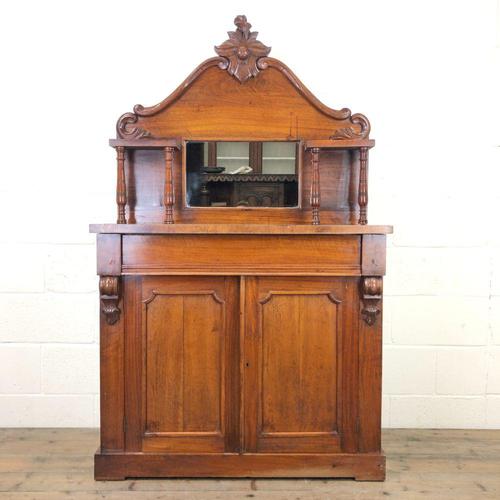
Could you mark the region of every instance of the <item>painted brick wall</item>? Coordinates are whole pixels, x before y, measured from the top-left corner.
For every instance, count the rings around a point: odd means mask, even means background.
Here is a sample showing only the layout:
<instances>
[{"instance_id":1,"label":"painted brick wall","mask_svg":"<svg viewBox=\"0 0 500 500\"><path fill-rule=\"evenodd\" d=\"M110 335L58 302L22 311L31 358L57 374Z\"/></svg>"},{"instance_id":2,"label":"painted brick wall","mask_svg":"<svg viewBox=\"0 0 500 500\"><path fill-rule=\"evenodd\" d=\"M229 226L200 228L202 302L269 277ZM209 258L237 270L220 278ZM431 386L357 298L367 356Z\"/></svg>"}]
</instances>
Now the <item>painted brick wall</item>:
<instances>
[{"instance_id":1,"label":"painted brick wall","mask_svg":"<svg viewBox=\"0 0 500 500\"><path fill-rule=\"evenodd\" d=\"M395 235L389 239L388 274L385 282L384 425L395 427L500 427L500 238L498 69L499 65L498 7L496 1L309 1L307 9L256 0L247 9L225 0L211 4L187 1L175 6L175 20L164 2L5 2L0 8L4 25L0 33L1 46L9 48L2 57L0 136L2 140L0 195L0 256L4 266L0 275L0 426L98 426L98 305L94 237L87 234L88 223L114 221L115 159L105 140L113 136L115 119L138 101L148 106L164 98L203 59L212 55L212 46L223 40L234 16L244 11L264 42L273 46L273 55L285 61L323 102L337 108L347 106L370 117L377 143L370 160L370 222L395 224Z\"/></svg>"}]
</instances>

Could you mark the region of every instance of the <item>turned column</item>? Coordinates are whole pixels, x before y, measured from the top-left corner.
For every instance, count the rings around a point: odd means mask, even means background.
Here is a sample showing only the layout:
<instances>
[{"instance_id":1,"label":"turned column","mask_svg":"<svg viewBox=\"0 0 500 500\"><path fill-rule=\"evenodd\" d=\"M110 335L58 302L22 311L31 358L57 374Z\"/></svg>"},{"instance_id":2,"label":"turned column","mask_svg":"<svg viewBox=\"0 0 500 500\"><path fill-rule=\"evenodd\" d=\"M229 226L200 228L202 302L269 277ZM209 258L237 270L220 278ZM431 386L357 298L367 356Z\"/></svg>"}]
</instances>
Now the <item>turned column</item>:
<instances>
[{"instance_id":1,"label":"turned column","mask_svg":"<svg viewBox=\"0 0 500 500\"><path fill-rule=\"evenodd\" d=\"M172 171L173 155L174 147L168 145L165 149L165 174L164 197L165 214L164 223L169 224L174 224L173 213L174 197L173 176Z\"/></svg>"},{"instance_id":2,"label":"turned column","mask_svg":"<svg viewBox=\"0 0 500 500\"><path fill-rule=\"evenodd\" d=\"M358 174L358 169L357 156L354 150L348 150L349 158L350 162L349 169L349 191L348 195L349 213L349 224L355 224L359 221L356 213L357 206L358 192L359 181Z\"/></svg>"},{"instance_id":3,"label":"turned column","mask_svg":"<svg viewBox=\"0 0 500 500\"><path fill-rule=\"evenodd\" d=\"M320 204L320 184L319 161L319 148L312 148L311 150L312 156L311 160L312 164L312 174L311 195L310 202L312 209L312 224L316 225L320 224L320 218L319 214Z\"/></svg>"},{"instance_id":4,"label":"turned column","mask_svg":"<svg viewBox=\"0 0 500 500\"><path fill-rule=\"evenodd\" d=\"M362 225L367 224L367 216L368 194L368 147L360 147L360 166L359 189L358 193L359 215L359 219L358 223Z\"/></svg>"},{"instance_id":5,"label":"turned column","mask_svg":"<svg viewBox=\"0 0 500 500\"><path fill-rule=\"evenodd\" d=\"M117 224L126 224L127 222L125 216L125 208L127 201L126 190L125 171L124 167L125 153L125 148L122 146L116 146L117 158L117 177L116 200L118 209L118 213Z\"/></svg>"}]
</instances>

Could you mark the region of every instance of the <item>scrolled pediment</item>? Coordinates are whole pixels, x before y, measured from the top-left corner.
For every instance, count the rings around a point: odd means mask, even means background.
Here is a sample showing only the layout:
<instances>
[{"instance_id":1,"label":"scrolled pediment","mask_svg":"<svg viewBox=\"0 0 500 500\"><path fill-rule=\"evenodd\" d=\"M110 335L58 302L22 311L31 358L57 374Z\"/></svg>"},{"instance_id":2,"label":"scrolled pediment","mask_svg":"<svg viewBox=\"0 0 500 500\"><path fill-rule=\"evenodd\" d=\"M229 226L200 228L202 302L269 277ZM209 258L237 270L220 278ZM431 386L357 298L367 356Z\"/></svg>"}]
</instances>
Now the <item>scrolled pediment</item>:
<instances>
[{"instance_id":1,"label":"scrolled pediment","mask_svg":"<svg viewBox=\"0 0 500 500\"><path fill-rule=\"evenodd\" d=\"M354 114L347 107L337 110L330 108L317 99L293 72L282 62L269 56L271 48L257 40L258 33L251 30L251 25L243 14L234 19L237 30L228 32L229 39L214 48L218 56L206 60L193 71L176 90L160 103L150 107L136 105L133 111L121 116L117 124L117 137L123 139L146 139L172 137L188 137L192 139L209 139L216 140L224 138L247 140L303 140L320 139L338 141L365 139L369 137L370 123L364 115ZM259 124L265 121L266 125L259 134Z\"/></svg>"}]
</instances>

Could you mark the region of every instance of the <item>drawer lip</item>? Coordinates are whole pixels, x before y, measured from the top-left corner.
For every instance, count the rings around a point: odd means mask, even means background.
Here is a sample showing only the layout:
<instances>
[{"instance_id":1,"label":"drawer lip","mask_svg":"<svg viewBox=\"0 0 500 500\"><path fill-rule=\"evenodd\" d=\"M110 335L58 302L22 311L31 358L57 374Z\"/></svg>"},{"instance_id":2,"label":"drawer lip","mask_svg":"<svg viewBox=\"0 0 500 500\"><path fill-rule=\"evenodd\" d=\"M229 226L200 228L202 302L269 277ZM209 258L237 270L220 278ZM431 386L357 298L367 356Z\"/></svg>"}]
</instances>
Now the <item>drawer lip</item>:
<instances>
[{"instance_id":1,"label":"drawer lip","mask_svg":"<svg viewBox=\"0 0 500 500\"><path fill-rule=\"evenodd\" d=\"M361 237L356 235L215 235L124 235L122 239L122 249L123 253L122 274L147 274L151 275L174 274L184 275L195 274L220 275L302 275L361 276Z\"/></svg>"},{"instance_id":2,"label":"drawer lip","mask_svg":"<svg viewBox=\"0 0 500 500\"><path fill-rule=\"evenodd\" d=\"M232 268L224 267L217 271L211 271L198 267L194 267L190 269L167 269L163 267L145 266L124 266L122 275L139 275L143 276L150 275L158 276L165 275L181 275L189 276L196 275L219 276L362 276L358 267L339 266L317 270L305 267L290 268L286 270L271 268L263 270L252 268Z\"/></svg>"},{"instance_id":3,"label":"drawer lip","mask_svg":"<svg viewBox=\"0 0 500 500\"><path fill-rule=\"evenodd\" d=\"M176 224L90 224L89 229L90 233L106 233L146 235L161 234L246 234L250 235L281 234L291 235L295 234L328 235L350 235L373 234L389 234L393 233L393 227L388 225L353 225L345 224L333 225L291 224L287 225L271 224L190 224L174 223Z\"/></svg>"}]
</instances>

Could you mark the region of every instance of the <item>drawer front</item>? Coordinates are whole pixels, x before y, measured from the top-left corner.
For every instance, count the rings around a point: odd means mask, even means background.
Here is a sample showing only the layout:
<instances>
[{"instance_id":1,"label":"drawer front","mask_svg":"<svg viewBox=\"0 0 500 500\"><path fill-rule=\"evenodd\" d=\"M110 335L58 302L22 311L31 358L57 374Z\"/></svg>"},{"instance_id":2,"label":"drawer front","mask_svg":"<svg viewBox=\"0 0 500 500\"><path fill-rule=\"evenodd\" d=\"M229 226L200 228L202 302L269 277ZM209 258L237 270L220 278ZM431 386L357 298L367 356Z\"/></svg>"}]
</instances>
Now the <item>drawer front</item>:
<instances>
[{"instance_id":1,"label":"drawer front","mask_svg":"<svg viewBox=\"0 0 500 500\"><path fill-rule=\"evenodd\" d=\"M171 274L298 275L323 275L356 276L361 274L360 236L353 235L184 235L123 235L123 259L122 270L124 274Z\"/></svg>"}]
</instances>

